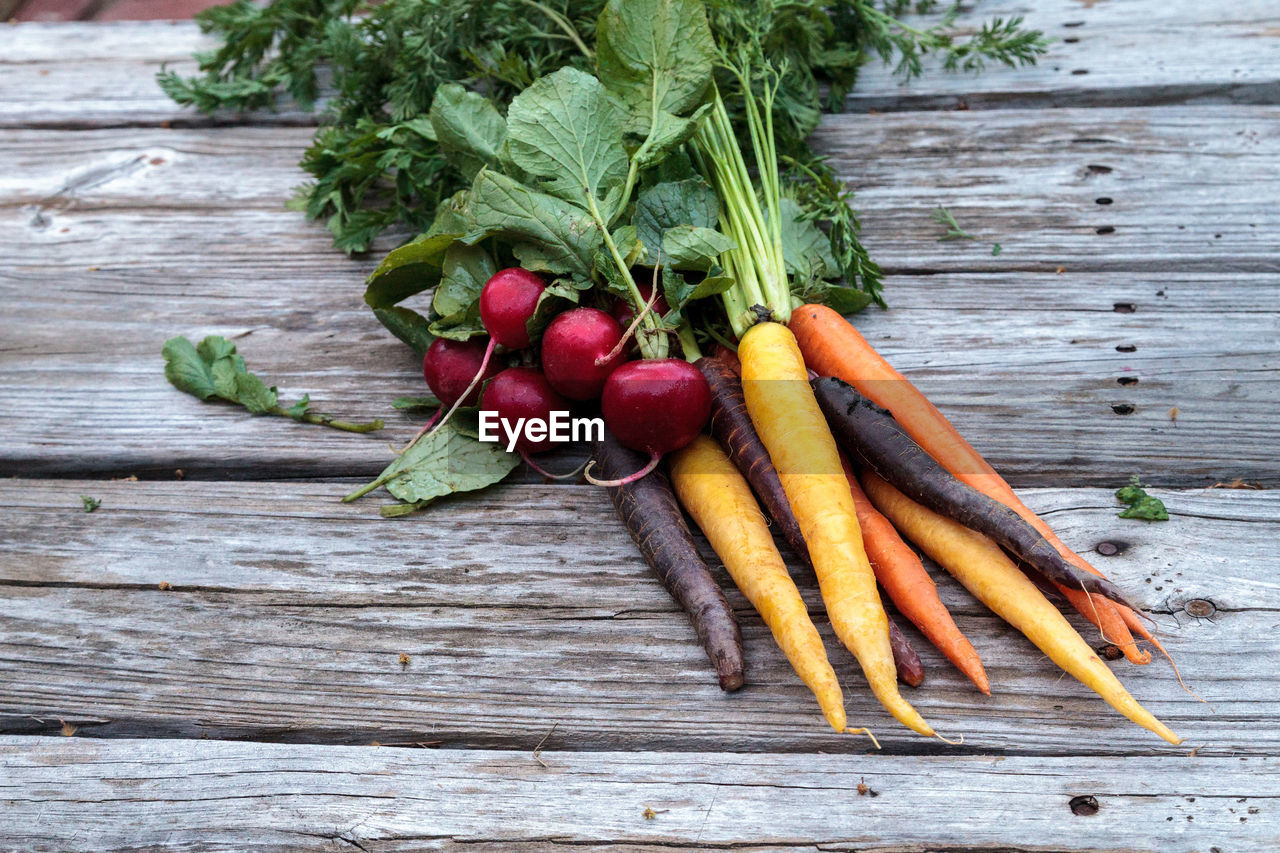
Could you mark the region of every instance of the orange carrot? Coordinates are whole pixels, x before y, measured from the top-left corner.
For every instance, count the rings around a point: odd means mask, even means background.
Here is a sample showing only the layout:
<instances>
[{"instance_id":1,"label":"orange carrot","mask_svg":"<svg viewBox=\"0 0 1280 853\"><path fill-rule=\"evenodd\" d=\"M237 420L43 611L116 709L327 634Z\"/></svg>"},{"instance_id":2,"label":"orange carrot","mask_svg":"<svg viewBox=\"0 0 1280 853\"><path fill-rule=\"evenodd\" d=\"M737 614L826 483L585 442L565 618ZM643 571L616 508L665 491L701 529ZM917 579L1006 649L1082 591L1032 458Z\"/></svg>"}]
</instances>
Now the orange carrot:
<instances>
[{"instance_id":1,"label":"orange carrot","mask_svg":"<svg viewBox=\"0 0 1280 853\"><path fill-rule=\"evenodd\" d=\"M949 612L939 598L936 586L917 555L902 539L889 520L873 506L862 490L847 460L842 454L841 459L854 503L867 554L878 580L900 611L964 674L986 695L990 695L989 682L979 655L954 622Z\"/></svg>"},{"instance_id":2,"label":"orange carrot","mask_svg":"<svg viewBox=\"0 0 1280 853\"><path fill-rule=\"evenodd\" d=\"M801 348L808 366L821 375L841 378L880 406L889 410L909 435L947 470L963 482L1014 510L1037 529L1068 562L1099 577L1104 575L1065 545L1041 518L1026 506L1003 479L921 392L889 364L840 314L822 305L806 305L793 311L789 324ZM1131 609L1098 596L1061 586L1057 587L1074 607L1103 632L1104 638L1118 646L1132 663L1144 664L1150 661L1150 654L1139 649L1130 630L1137 632L1168 657L1162 645L1154 638Z\"/></svg>"}]
</instances>

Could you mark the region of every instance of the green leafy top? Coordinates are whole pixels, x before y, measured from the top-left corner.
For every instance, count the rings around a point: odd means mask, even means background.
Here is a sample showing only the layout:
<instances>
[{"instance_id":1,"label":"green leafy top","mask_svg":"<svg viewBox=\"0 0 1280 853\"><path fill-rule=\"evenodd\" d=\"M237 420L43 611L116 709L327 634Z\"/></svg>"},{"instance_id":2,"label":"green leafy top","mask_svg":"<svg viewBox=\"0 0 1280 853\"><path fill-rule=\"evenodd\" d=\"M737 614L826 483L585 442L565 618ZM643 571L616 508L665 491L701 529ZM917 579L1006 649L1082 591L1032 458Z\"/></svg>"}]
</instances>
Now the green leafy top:
<instances>
[{"instance_id":1,"label":"green leafy top","mask_svg":"<svg viewBox=\"0 0 1280 853\"><path fill-rule=\"evenodd\" d=\"M1031 63L1047 46L1041 32L1023 29L1019 19L996 20L965 39L952 30L954 11L926 29L914 28L899 20L910 5L904 0L792 0L786 3L760 3L755 0L708 0L705 27L688 3L581 0L385 0L379 4L357 0L240 0L198 14L201 27L221 40L217 49L199 55L201 76L185 78L167 70L158 77L162 88L178 102L206 111L273 107L283 95L305 110L316 108L322 69L333 79L322 123L301 164L314 181L300 189L296 205L314 219L326 219L337 247L349 252L367 251L378 234L393 225L424 232L439 206L472 180L480 162L491 166L492 144L478 157L459 154L451 131L487 133L497 127L492 112L443 127L428 112L447 84L485 93L499 115L516 94L542 76L565 66L598 70L604 83L629 107L628 133L649 141L649 151L670 150L692 131L688 110L705 98L705 43L756 43L783 74L775 108L781 160L797 199L812 217L828 223L833 253L847 281L879 297L879 272L860 245L849 194L804 141L824 110L839 110L869 53L900 60L898 71L907 77L921 72L921 56L936 52L952 70L975 70L984 62ZM720 75L726 98L739 94L731 77ZM479 106L469 99L456 105L461 110ZM920 2L916 11L928 11L935 3ZM742 115L732 114L740 132ZM646 150L636 159L648 165Z\"/></svg>"}]
</instances>

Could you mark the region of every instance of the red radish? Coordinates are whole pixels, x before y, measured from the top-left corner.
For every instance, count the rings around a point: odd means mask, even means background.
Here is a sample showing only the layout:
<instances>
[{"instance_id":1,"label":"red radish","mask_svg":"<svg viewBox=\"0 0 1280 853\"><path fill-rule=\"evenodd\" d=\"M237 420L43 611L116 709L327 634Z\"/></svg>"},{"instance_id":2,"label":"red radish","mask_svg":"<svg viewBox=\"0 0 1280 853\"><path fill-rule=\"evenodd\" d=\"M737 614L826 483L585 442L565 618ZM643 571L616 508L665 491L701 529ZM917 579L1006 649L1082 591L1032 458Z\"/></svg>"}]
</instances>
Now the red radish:
<instances>
[{"instance_id":1,"label":"red radish","mask_svg":"<svg viewBox=\"0 0 1280 853\"><path fill-rule=\"evenodd\" d=\"M511 367L501 372L488 383L481 398L481 410L494 411L514 429L517 422L523 419L539 419L546 423L550 423L552 411L566 411L570 406L550 385L541 372L531 367ZM533 442L522 432L514 447L524 456L544 451L553 445L549 439ZM505 434L505 428L500 428L500 433Z\"/></svg>"},{"instance_id":2,"label":"red radish","mask_svg":"<svg viewBox=\"0 0 1280 853\"><path fill-rule=\"evenodd\" d=\"M624 349L618 346L624 331L615 319L603 311L594 308L582 307L559 314L548 326L542 338L541 349L542 369L551 387L571 400L586 400L599 398L608 375L628 357Z\"/></svg>"},{"instance_id":3,"label":"red radish","mask_svg":"<svg viewBox=\"0 0 1280 853\"><path fill-rule=\"evenodd\" d=\"M497 344L510 349L522 349L529 346L530 340L527 324L534 314L545 284L539 276L521 268L506 268L495 273L485 284L480 294L479 305L482 323L490 335L490 339L472 379L441 419L438 412L410 443L410 447L425 435L440 428L448 421L464 399L470 399L475 388L487 377L490 360Z\"/></svg>"},{"instance_id":4,"label":"red radish","mask_svg":"<svg viewBox=\"0 0 1280 853\"><path fill-rule=\"evenodd\" d=\"M678 358L633 361L617 367L605 382L602 397L602 412L607 428L624 446L650 454L650 462L635 474L617 481L596 481L587 474L587 479L599 485L624 485L646 475L656 467L662 455L685 446L703 430L710 416L711 392L707 380L695 366Z\"/></svg>"},{"instance_id":5,"label":"red radish","mask_svg":"<svg viewBox=\"0 0 1280 853\"><path fill-rule=\"evenodd\" d=\"M423 361L423 372L426 383L445 408L460 400L464 406L474 406L479 400L479 389L470 386L476 375L480 373L480 382L492 378L498 371L498 365L490 365L482 371L488 342L479 338L473 338L467 341L456 341L438 337L429 347Z\"/></svg>"},{"instance_id":6,"label":"red radish","mask_svg":"<svg viewBox=\"0 0 1280 853\"><path fill-rule=\"evenodd\" d=\"M624 330L634 321L636 312L635 306L627 300L617 298L609 312ZM669 306L663 294L659 294L651 310L655 314L660 317L669 312ZM637 282L637 287L646 304L652 297L654 287L650 284Z\"/></svg>"},{"instance_id":7,"label":"red radish","mask_svg":"<svg viewBox=\"0 0 1280 853\"><path fill-rule=\"evenodd\" d=\"M531 344L527 323L534 314L540 297L546 286L543 280L534 273L518 267L499 270L486 283L480 295L479 306L482 323L493 339L499 344L510 349L523 349Z\"/></svg>"}]
</instances>

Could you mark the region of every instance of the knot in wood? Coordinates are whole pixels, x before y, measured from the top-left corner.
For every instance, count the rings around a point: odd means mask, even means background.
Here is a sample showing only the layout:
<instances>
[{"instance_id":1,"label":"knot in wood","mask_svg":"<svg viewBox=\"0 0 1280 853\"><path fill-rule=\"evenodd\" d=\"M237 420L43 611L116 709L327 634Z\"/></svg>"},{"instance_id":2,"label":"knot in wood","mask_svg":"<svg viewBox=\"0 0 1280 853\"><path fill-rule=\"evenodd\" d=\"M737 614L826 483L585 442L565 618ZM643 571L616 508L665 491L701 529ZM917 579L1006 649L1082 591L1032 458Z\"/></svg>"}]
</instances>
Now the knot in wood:
<instances>
[{"instance_id":1,"label":"knot in wood","mask_svg":"<svg viewBox=\"0 0 1280 853\"><path fill-rule=\"evenodd\" d=\"M1073 814L1080 816L1091 816L1096 815L1100 808L1098 800L1093 795L1082 795L1071 798L1069 802L1069 806Z\"/></svg>"},{"instance_id":2,"label":"knot in wood","mask_svg":"<svg viewBox=\"0 0 1280 853\"><path fill-rule=\"evenodd\" d=\"M1206 618L1212 616L1216 611L1216 606L1210 601L1203 599L1193 599L1188 601L1184 605L1184 610L1188 615L1198 618Z\"/></svg>"}]
</instances>

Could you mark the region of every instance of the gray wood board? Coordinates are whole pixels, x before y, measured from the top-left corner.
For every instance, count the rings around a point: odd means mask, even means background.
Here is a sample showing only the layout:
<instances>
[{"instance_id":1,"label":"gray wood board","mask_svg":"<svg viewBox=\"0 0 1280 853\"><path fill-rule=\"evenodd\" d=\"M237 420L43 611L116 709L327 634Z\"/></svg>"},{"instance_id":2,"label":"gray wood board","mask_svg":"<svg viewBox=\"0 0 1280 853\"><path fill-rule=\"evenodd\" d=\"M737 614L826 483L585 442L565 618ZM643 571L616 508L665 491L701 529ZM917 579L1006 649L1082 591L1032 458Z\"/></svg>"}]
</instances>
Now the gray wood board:
<instances>
[{"instance_id":1,"label":"gray wood board","mask_svg":"<svg viewBox=\"0 0 1280 853\"><path fill-rule=\"evenodd\" d=\"M1140 121L1111 110L910 114L835 119L820 135L840 171L858 186L871 249L889 268L890 312L868 311L853 320L895 365L910 373L1002 471L1020 485L1115 484L1134 472L1170 485L1202 485L1238 477L1277 482L1274 424L1280 339L1280 288L1274 275L1280 224L1267 200L1275 197L1276 111L1252 107L1147 109ZM0 242L12 264L0 273L7 335L0 357L0 472L28 475L121 474L261 477L371 475L389 460L386 438L402 441L415 429L412 416L391 414L389 436L356 437L247 415L183 397L161 381L159 346L170 334L235 336L250 364L292 398L310 391L319 409L355 418L387 415L390 399L422 389L412 357L366 312L359 293L371 260L349 261L329 248L325 231L284 209L305 130L231 129L0 133L0 149L15 167L0 179ZM983 240L942 243L928 212L941 201ZM1072 142L1102 129L1115 136L1082 154ZM1114 235L1094 234L1102 221L1117 223Z\"/></svg>"},{"instance_id":2,"label":"gray wood board","mask_svg":"<svg viewBox=\"0 0 1280 853\"><path fill-rule=\"evenodd\" d=\"M718 753L583 753L515 751L338 747L166 740L125 741L0 737L1 843L32 851L217 850L258 851L421 850L480 851L589 849L649 853L674 850L821 851L1090 850L1186 853L1268 851L1280 844L1276 805L1280 790L1275 759L1186 757L1072 758L904 757L756 754L749 759ZM1071 805L1077 797L1094 797L1097 813L1078 815Z\"/></svg>"},{"instance_id":3,"label":"gray wood board","mask_svg":"<svg viewBox=\"0 0 1280 853\"><path fill-rule=\"evenodd\" d=\"M200 737L335 743L440 741L444 746L531 749L553 724L555 749L865 752L868 740L831 733L760 620L717 568L743 626L749 664L748 686L736 695L721 694L691 628L642 561L602 492L590 487L507 486L453 500L412 519L382 520L374 503L338 505L344 483L212 483L9 481L0 486L0 724L5 733L55 733L65 720L87 735ZM812 579L796 574L842 681L850 720L872 727L887 753L1076 755L1083 745L1097 755L1261 755L1274 753L1280 739L1258 721L1280 716L1275 668L1280 600L1276 556L1257 544L1275 540L1280 524L1280 499L1268 491L1158 491L1174 517L1164 525L1118 520L1116 502L1106 490L1059 489L1026 492L1030 504L1146 607L1200 702L1181 689L1167 663L1113 665L1136 698L1187 739L1173 748L1121 718L938 572L942 596L986 662L995 695L984 699L908 627L929 673L910 699L942 733L966 738L960 748L922 739L896 725L868 693L855 661L833 641ZM1185 606L1190 600L1210 601L1212 616L1192 619ZM1100 540L1115 543L1120 554L1105 559L1092 551ZM96 513L81 510L82 493L103 500ZM1098 645L1097 633L1075 618L1084 635Z\"/></svg>"}]
</instances>

